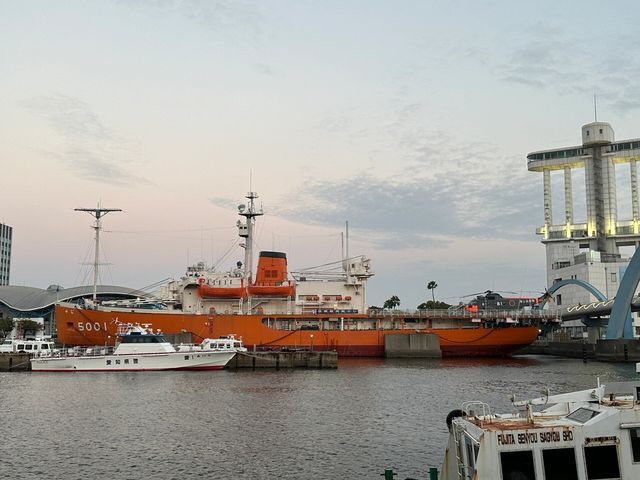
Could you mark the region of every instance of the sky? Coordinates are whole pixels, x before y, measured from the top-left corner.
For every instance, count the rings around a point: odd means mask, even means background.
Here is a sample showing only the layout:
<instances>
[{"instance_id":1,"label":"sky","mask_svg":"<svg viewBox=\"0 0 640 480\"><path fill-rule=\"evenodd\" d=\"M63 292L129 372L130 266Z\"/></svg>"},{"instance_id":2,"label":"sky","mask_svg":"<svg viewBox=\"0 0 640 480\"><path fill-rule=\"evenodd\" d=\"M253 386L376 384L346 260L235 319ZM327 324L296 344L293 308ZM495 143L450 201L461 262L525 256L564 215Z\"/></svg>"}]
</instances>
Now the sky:
<instances>
[{"instance_id":1,"label":"sky","mask_svg":"<svg viewBox=\"0 0 640 480\"><path fill-rule=\"evenodd\" d=\"M0 1L0 221L14 227L11 284L39 287L90 284L93 241L92 218L73 208L109 207L124 210L106 215L101 240L101 282L139 288L183 274L187 264L201 260L225 270L244 257L237 243L236 208L250 188L258 193L265 215L257 220L256 249L286 251L291 271L341 259L341 233L349 221L349 254L370 257L375 275L369 282L368 304L379 305L395 294L408 309L432 297L426 283L436 280L435 298L456 304L462 297L489 289L536 296L546 288L545 251L535 231L543 222L542 175L527 171L527 152L581 144L580 127L594 120L594 92L598 119L612 124L617 139L640 138L640 30L636 26L640 5L637 1L594 2L521 1L237 0ZM576 223L584 213L584 176L573 176ZM562 173L552 176L555 218L562 218ZM631 208L625 172L619 172L620 218Z\"/></svg>"}]
</instances>

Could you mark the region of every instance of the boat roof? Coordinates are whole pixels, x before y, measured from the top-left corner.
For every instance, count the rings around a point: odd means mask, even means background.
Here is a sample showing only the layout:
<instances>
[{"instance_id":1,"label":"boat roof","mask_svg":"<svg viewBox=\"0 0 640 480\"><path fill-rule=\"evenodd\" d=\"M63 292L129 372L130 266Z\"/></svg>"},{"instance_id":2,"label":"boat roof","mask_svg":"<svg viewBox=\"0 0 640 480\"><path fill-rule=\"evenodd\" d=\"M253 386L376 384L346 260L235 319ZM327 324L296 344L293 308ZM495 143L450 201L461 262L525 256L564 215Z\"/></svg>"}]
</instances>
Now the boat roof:
<instances>
[{"instance_id":1,"label":"boat roof","mask_svg":"<svg viewBox=\"0 0 640 480\"><path fill-rule=\"evenodd\" d=\"M32 287L10 285L12 286L0 286L0 302L15 310L22 311L31 311L43 309L61 301L67 301L93 294L93 286L80 286L68 288L64 288L56 285L51 285L47 289L43 289ZM97 293L101 295L119 295L135 297L141 297L141 292L127 287L106 285L97 285Z\"/></svg>"},{"instance_id":2,"label":"boat roof","mask_svg":"<svg viewBox=\"0 0 640 480\"><path fill-rule=\"evenodd\" d=\"M563 426L574 426L595 423L607 417L606 413L610 414L620 410L640 409L640 381L630 381L628 382L617 382L590 389L558 395L550 395L520 402L513 402L515 406L529 408L534 405L542 405L547 407L542 410L523 415L517 413L505 414L485 414L478 416L470 414L463 419L485 431L529 430ZM478 402L469 402L468 406L483 405Z\"/></svg>"}]
</instances>

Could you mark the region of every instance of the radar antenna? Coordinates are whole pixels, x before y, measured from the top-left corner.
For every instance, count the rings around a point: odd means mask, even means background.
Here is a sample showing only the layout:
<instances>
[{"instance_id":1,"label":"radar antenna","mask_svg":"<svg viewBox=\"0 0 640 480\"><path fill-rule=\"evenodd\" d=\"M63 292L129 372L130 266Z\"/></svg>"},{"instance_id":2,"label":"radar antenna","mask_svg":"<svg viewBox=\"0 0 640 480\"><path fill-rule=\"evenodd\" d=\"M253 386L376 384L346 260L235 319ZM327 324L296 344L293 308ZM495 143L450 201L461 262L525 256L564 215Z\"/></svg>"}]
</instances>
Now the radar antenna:
<instances>
[{"instance_id":1,"label":"radar antenna","mask_svg":"<svg viewBox=\"0 0 640 480\"><path fill-rule=\"evenodd\" d=\"M257 209L254 204L254 200L258 198L258 193L251 191L246 194L246 198L248 199L247 205L242 204L238 206L238 214L246 219L244 224L240 221L237 222L237 226L239 230L239 236L245 238L245 242L244 246L245 250L244 275L246 285L250 285L252 282L252 265L253 253L252 249L253 245L253 227L255 222L255 218L264 214L262 208Z\"/></svg>"}]
</instances>

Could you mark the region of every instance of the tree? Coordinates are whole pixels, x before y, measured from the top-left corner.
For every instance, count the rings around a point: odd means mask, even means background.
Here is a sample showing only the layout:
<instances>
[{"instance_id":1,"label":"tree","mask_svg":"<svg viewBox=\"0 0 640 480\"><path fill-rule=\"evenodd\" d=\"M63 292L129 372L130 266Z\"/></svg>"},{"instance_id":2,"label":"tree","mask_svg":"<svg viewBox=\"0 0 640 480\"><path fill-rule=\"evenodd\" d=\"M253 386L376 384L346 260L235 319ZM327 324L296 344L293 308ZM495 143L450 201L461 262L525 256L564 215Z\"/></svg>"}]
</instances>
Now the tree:
<instances>
[{"instance_id":1,"label":"tree","mask_svg":"<svg viewBox=\"0 0 640 480\"><path fill-rule=\"evenodd\" d=\"M400 304L400 300L398 296L394 295L384 302L383 308L386 309L393 309L399 306Z\"/></svg>"},{"instance_id":2,"label":"tree","mask_svg":"<svg viewBox=\"0 0 640 480\"><path fill-rule=\"evenodd\" d=\"M428 302L424 302L417 306L417 310L428 310L432 309L443 310L450 309L451 305L444 302L438 301L432 302L434 301L426 301Z\"/></svg>"},{"instance_id":3,"label":"tree","mask_svg":"<svg viewBox=\"0 0 640 480\"><path fill-rule=\"evenodd\" d=\"M7 317L0 317L0 336L4 337L12 331L14 327L14 321L11 319Z\"/></svg>"},{"instance_id":4,"label":"tree","mask_svg":"<svg viewBox=\"0 0 640 480\"><path fill-rule=\"evenodd\" d=\"M431 290L432 294L432 300L435 304L435 293L434 295L435 290L437 287L438 286L436 282L432 280L428 282L427 287L428 290Z\"/></svg>"},{"instance_id":5,"label":"tree","mask_svg":"<svg viewBox=\"0 0 640 480\"><path fill-rule=\"evenodd\" d=\"M35 335L39 331L43 329L43 325L36 321L26 319L22 320L20 319L17 321L18 325L18 330L22 331L22 335L26 335L28 331L28 333Z\"/></svg>"}]
</instances>

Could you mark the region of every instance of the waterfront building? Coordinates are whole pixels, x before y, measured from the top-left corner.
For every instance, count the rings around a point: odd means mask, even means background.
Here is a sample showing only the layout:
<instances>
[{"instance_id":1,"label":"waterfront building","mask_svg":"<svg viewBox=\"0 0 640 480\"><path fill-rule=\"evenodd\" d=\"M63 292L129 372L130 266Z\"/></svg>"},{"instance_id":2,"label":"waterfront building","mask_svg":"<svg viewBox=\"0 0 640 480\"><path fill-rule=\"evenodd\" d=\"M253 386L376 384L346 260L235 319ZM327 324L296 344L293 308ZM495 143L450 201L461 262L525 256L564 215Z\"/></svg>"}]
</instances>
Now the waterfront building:
<instances>
[{"instance_id":1,"label":"waterfront building","mask_svg":"<svg viewBox=\"0 0 640 480\"><path fill-rule=\"evenodd\" d=\"M51 285L46 289L24 286L0 286L0 316L16 320L23 319L42 318L44 329L41 333L45 335L53 335L56 331L56 327L54 311L55 306L58 302L63 301L74 303L81 303L85 300L92 298L94 286L82 286L67 288L57 285ZM142 293L141 291L119 286L98 285L96 289L100 301L128 299L139 299Z\"/></svg>"},{"instance_id":2,"label":"waterfront building","mask_svg":"<svg viewBox=\"0 0 640 480\"><path fill-rule=\"evenodd\" d=\"M611 124L598 121L582 126L582 145L531 152L527 156L528 170L543 173L543 192L544 224L536 230L546 248L547 285L552 286L557 280L578 279L588 282L609 298L614 298L631 256L620 253L620 247L638 247L640 243L640 204L638 194L638 180L637 163L640 158L640 139L622 140L616 141ZM624 168L628 169L630 181L631 203L630 217L620 218L618 211L618 200L616 188L616 172ZM589 292L577 286L565 286L553 297L558 306L585 304L596 300ZM586 221L576 222L574 218L574 199L572 183L573 173L580 169L584 169L585 193L584 203L586 214ZM558 220L553 218L551 176L555 173L562 173L564 183L564 216ZM640 334L640 324L636 318L636 335Z\"/></svg>"},{"instance_id":3,"label":"waterfront building","mask_svg":"<svg viewBox=\"0 0 640 480\"><path fill-rule=\"evenodd\" d=\"M0 222L0 285L9 285L10 276L11 254L12 232L12 227L11 227Z\"/></svg>"}]
</instances>

